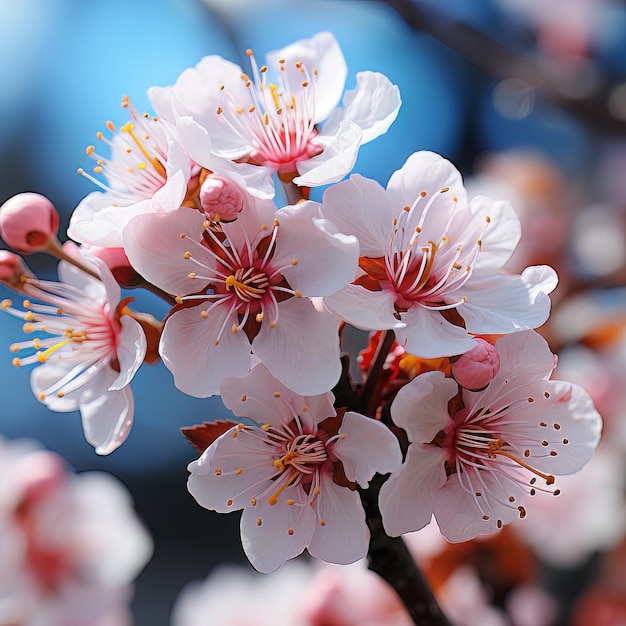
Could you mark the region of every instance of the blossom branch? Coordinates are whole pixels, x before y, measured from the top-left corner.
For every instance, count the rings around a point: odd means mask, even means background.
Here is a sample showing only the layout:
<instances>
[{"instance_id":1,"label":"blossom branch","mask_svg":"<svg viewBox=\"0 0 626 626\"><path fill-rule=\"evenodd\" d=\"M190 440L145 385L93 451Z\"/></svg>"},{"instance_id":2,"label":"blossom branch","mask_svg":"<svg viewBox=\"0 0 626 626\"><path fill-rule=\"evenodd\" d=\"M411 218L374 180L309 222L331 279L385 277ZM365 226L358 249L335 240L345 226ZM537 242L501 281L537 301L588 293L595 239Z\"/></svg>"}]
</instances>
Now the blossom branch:
<instances>
[{"instance_id":1,"label":"blossom branch","mask_svg":"<svg viewBox=\"0 0 626 626\"><path fill-rule=\"evenodd\" d=\"M366 490L359 490L366 514L367 523L370 530L370 541L368 555L368 568L379 575L396 591L416 626L450 626L440 608L427 582L401 537L389 537L384 531L381 514L378 505L378 496L380 489L387 476L376 475Z\"/></svg>"}]
</instances>

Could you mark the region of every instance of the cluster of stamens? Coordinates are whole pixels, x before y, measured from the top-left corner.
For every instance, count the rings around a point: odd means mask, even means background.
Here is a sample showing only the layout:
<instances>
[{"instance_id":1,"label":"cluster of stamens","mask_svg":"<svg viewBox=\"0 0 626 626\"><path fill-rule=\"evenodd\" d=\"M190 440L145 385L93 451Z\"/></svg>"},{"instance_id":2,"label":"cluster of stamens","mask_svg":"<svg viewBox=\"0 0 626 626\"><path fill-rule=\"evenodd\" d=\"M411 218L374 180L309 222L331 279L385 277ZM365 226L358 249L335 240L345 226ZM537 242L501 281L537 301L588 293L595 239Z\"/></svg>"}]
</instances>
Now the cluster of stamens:
<instances>
[{"instance_id":1,"label":"cluster of stamens","mask_svg":"<svg viewBox=\"0 0 626 626\"><path fill-rule=\"evenodd\" d=\"M309 432L303 424L304 420L302 416L309 410L306 405L295 411L289 404L293 417L292 421L279 427L268 424L257 426L238 424L232 431L232 437L237 438L240 448L255 453L259 453L259 446L253 442L261 440L272 452L270 461L266 452L262 452L261 464L270 463L275 470L268 478L262 479L256 486L259 492L250 498L250 506L255 507L264 498L270 506L276 505L287 488L292 487L301 487L303 497L298 499L289 498L284 501L287 505L300 507L312 505L322 491L321 482L321 475L323 471L331 473L334 457L331 451L334 444L341 439L345 439L345 434L329 435L323 431ZM250 468L240 467L230 471L215 467L213 471L216 476L234 475L239 476L246 474L246 470L259 466L255 465ZM272 395L277 401L286 402L279 391ZM228 499L226 504L231 507L234 499ZM257 526L262 526L263 520L259 516ZM319 524L324 527L327 521L320 519ZM243 395L241 401L248 401L248 396ZM294 534L291 528L289 534Z\"/></svg>"},{"instance_id":2,"label":"cluster of stamens","mask_svg":"<svg viewBox=\"0 0 626 626\"><path fill-rule=\"evenodd\" d=\"M128 97L124 97L122 107L129 110L132 119L117 129L112 121L106 121L106 127L113 135L113 139L109 139L100 130L96 135L97 140L109 146L111 157L107 158L98 153L94 145L88 145L85 153L97 162L92 171L96 175L104 175L106 182L80 168L77 173L87 178L105 192L113 192L122 198L126 196L131 202L150 197L165 183L167 176L164 165L167 161L168 138L162 126L161 120L146 113L140 116L130 103Z\"/></svg>"},{"instance_id":3,"label":"cluster of stamens","mask_svg":"<svg viewBox=\"0 0 626 626\"><path fill-rule=\"evenodd\" d=\"M252 51L248 49L247 54L251 62L253 78L244 73L240 76L249 94L247 102L238 102L223 84L218 87L223 101L216 109L216 113L243 142L253 146L248 158L251 162L271 167L281 173L294 173L297 161L320 154L321 148L312 144L310 140L317 134L315 127L315 99L314 92L317 69L310 73L302 62L295 62L296 75L302 78L296 85L292 74L286 70L286 59L279 60L281 85L269 83L267 79L268 65L258 66Z\"/></svg>"},{"instance_id":4,"label":"cluster of stamens","mask_svg":"<svg viewBox=\"0 0 626 626\"><path fill-rule=\"evenodd\" d=\"M66 375L39 394L40 401L53 394L60 398L81 386L89 375L90 367L97 362L115 357L116 351L116 332L114 327L117 323L105 303L89 300L82 291L72 285L28 278L23 285L24 291L46 304L25 299L22 304L23 310L14 307L12 301L7 299L0 302L0 309L14 316L24 320L23 332L35 335L33 339L14 343L10 347L11 352L16 353L29 349L32 353L22 358L16 356L12 362L17 367L45 363L51 359L72 365Z\"/></svg>"},{"instance_id":5,"label":"cluster of stamens","mask_svg":"<svg viewBox=\"0 0 626 626\"><path fill-rule=\"evenodd\" d=\"M206 320L217 307L228 307L228 312L214 339L215 346L219 344L220 338L233 314L237 314L237 322L231 326L231 332L236 333L245 328L252 336L257 332L245 326L251 321L261 324L268 320L270 327L276 327L279 319L279 303L289 297L301 297L300 292L292 289L282 275L282 271L290 265L297 265L297 259L291 260L288 266L275 267L272 262L279 230L279 220L275 219L271 229L265 224L261 229L269 232L261 241L265 247L253 247L249 235L244 231L245 244L240 251L221 232L216 232L209 222L205 223L204 237L202 241L196 241L181 232L180 237L190 242L191 246L202 248L203 254L208 251L215 263L211 267L199 260L190 249L182 255L194 266L194 271L188 273L188 279L207 281L209 285L208 292L176 297L178 303L196 301L209 303L207 307L200 307L200 315ZM264 241L269 238L266 248Z\"/></svg>"},{"instance_id":6,"label":"cluster of stamens","mask_svg":"<svg viewBox=\"0 0 626 626\"><path fill-rule=\"evenodd\" d=\"M396 310L400 313L417 304L431 310L443 310L455 308L468 300L462 292L462 288L470 278L482 246L482 235L469 248L461 243L453 243L448 235L456 211L457 197L452 197L453 208L447 223L437 242L431 239L424 243L420 240L425 221L438 194L447 194L450 188L444 187L430 197L426 191L422 191L411 206L407 205L394 220L384 259L385 274L384 278L371 274L383 288L392 289L396 294ZM419 208L422 212L417 224L413 227L408 225ZM490 221L487 215L483 233ZM361 266L368 272L367 264L362 261ZM421 203L426 203L422 209Z\"/></svg>"},{"instance_id":7,"label":"cluster of stamens","mask_svg":"<svg viewBox=\"0 0 626 626\"><path fill-rule=\"evenodd\" d=\"M516 409L513 403L496 410L481 409L461 422L454 430L452 455L446 465L448 474L455 473L462 489L472 496L484 519L489 520L490 499L508 508L516 508L521 519L527 515L523 505L516 505L516 496L510 495L503 501L497 497L484 481L484 472L494 472L498 483L503 487L507 483L513 483L530 495L535 495L538 490L558 495L560 490L551 488L555 481L554 475L543 472L533 466L532 458L558 457L557 447L570 444L568 438L561 436L561 424L553 423L553 430L560 435L552 441L547 438L537 441L534 423L528 427L507 418ZM541 447L546 451L540 455L531 452L531 447ZM532 403L540 398L530 397L522 401ZM548 429L547 422L541 421L538 426ZM537 486L537 479L544 481L545 486ZM542 397L548 399L551 395L546 391ZM509 429L509 437L501 434ZM498 527L502 526L502 520L497 520Z\"/></svg>"}]
</instances>

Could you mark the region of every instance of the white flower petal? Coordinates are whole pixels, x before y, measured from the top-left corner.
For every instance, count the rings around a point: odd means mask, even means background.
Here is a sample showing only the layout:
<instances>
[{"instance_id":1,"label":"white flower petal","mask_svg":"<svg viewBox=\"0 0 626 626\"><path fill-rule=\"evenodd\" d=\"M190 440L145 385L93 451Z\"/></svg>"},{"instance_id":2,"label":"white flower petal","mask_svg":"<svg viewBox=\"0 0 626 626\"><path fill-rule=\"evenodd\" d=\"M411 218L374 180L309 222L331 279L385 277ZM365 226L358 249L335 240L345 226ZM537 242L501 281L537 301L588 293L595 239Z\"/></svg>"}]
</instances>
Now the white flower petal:
<instances>
[{"instance_id":1,"label":"white flower petal","mask_svg":"<svg viewBox=\"0 0 626 626\"><path fill-rule=\"evenodd\" d=\"M345 120L340 123L337 133L330 137L321 135L316 138L316 143L320 143L324 139L322 153L312 158L298 162L297 167L299 174L293 181L296 185L312 187L324 185L339 181L351 171L355 164L362 137L362 133L359 127L352 122Z\"/></svg>"},{"instance_id":2,"label":"white flower petal","mask_svg":"<svg viewBox=\"0 0 626 626\"><path fill-rule=\"evenodd\" d=\"M117 349L116 355L119 363L120 370L120 374L110 386L109 391L119 390L128 385L143 362L147 348L147 340L140 324L135 320L127 315L123 315L120 321L122 325L122 330L118 336Z\"/></svg>"},{"instance_id":3,"label":"white flower petal","mask_svg":"<svg viewBox=\"0 0 626 626\"><path fill-rule=\"evenodd\" d=\"M80 403L80 410L85 437L90 444L94 446L96 454L108 455L123 443L129 434L133 422L134 410L134 399L130 386L118 391L106 392L96 396L89 401L85 401L83 396Z\"/></svg>"},{"instance_id":4,"label":"white flower petal","mask_svg":"<svg viewBox=\"0 0 626 626\"><path fill-rule=\"evenodd\" d=\"M275 505L271 505L265 500L259 500L256 506L245 508L241 518L241 536L243 548L252 565L260 572L269 573L277 570L288 560L300 554L310 542L315 530L316 518L314 510L307 504L301 505L307 498L300 487L287 487ZM296 504L288 505L286 500L295 500Z\"/></svg>"},{"instance_id":5,"label":"white flower petal","mask_svg":"<svg viewBox=\"0 0 626 626\"><path fill-rule=\"evenodd\" d=\"M349 179L331 187L324 192L322 210L323 215L332 221L340 232L356 236L360 245L360 255L371 258L383 257L387 249L388 239L394 220L397 216L386 192L376 181L365 178L357 174L352 174Z\"/></svg>"},{"instance_id":6,"label":"white flower petal","mask_svg":"<svg viewBox=\"0 0 626 626\"><path fill-rule=\"evenodd\" d=\"M243 330L232 334L231 326L237 322L236 315L231 315L220 338L219 345L214 345L229 308L220 306L213 310L206 319L201 316L202 305L178 310L168 318L161 338L160 353L165 364L174 376L176 387L186 393L195 397L207 397L219 393L221 381L228 376L240 376L246 374L250 367L250 344Z\"/></svg>"},{"instance_id":7,"label":"white flower petal","mask_svg":"<svg viewBox=\"0 0 626 626\"><path fill-rule=\"evenodd\" d=\"M401 318L404 325L395 330L398 343L404 347L409 353L424 358L435 358L462 354L471 349L475 346L475 342L466 330L447 321L440 312L430 310L417 304L406 312L401 314Z\"/></svg>"},{"instance_id":8,"label":"white flower petal","mask_svg":"<svg viewBox=\"0 0 626 626\"><path fill-rule=\"evenodd\" d=\"M318 203L306 202L295 206L280 209L276 215L280 222L280 232L272 264L279 267L285 267L282 273L293 288L310 297L316 297L330 295L352 280L357 270L359 247L356 238L340 234L332 223L319 217Z\"/></svg>"},{"instance_id":9,"label":"white flower petal","mask_svg":"<svg viewBox=\"0 0 626 626\"><path fill-rule=\"evenodd\" d=\"M341 372L338 329L339 321L329 314L317 312L310 301L305 298L291 298L279 304L279 316L277 325L272 328L268 319L265 320L258 335L253 339L252 346L254 354L263 361L273 375L289 388L298 393L305 395L314 395L325 393L337 383Z\"/></svg>"},{"instance_id":10,"label":"white flower petal","mask_svg":"<svg viewBox=\"0 0 626 626\"><path fill-rule=\"evenodd\" d=\"M395 424L401 427L406 431L411 442L429 444L440 431L450 428L454 423L448 412L448 402L458 393L458 385L453 379L445 377L443 372L436 371L421 374L400 388L391 406L391 416Z\"/></svg>"},{"instance_id":11,"label":"white flower petal","mask_svg":"<svg viewBox=\"0 0 626 626\"><path fill-rule=\"evenodd\" d=\"M315 78L315 115L314 122L317 123L327 118L340 101L345 85L347 74L347 65L340 47L334 36L329 32L320 32L309 39L304 39L293 43L279 50L273 51L267 54L268 65L278 68L280 59L285 59L284 69L289 83L298 85L302 80L302 76L295 64L300 63L305 67L309 74L309 79L313 78L313 72L317 70Z\"/></svg>"},{"instance_id":12,"label":"white flower petal","mask_svg":"<svg viewBox=\"0 0 626 626\"><path fill-rule=\"evenodd\" d=\"M342 463L347 479L357 483L365 489L375 473L385 474L398 470L402 462L402 456L398 441L396 437L387 426L376 420L348 410L344 415L339 432L340 436L345 434L345 438L340 437L333 446L333 451Z\"/></svg>"},{"instance_id":13,"label":"white flower petal","mask_svg":"<svg viewBox=\"0 0 626 626\"><path fill-rule=\"evenodd\" d=\"M431 522L434 498L446 481L446 474L444 464L447 455L444 449L434 446L410 444L404 465L383 484L380 491L379 504L385 530L389 536L398 536L408 532L419 530Z\"/></svg>"},{"instance_id":14,"label":"white flower petal","mask_svg":"<svg viewBox=\"0 0 626 626\"><path fill-rule=\"evenodd\" d=\"M349 284L337 292L323 299L324 305L330 312L359 329L371 331L391 329L397 329L403 327L404 323L397 319L394 314L395 294L388 291L370 291L358 285Z\"/></svg>"},{"instance_id":15,"label":"white flower petal","mask_svg":"<svg viewBox=\"0 0 626 626\"><path fill-rule=\"evenodd\" d=\"M308 548L309 553L314 557L326 562L346 565L364 558L367 553L370 533L365 521L365 513L358 492L349 489L335 484L330 476L323 476L321 486L321 492L317 499L317 510L318 522Z\"/></svg>"},{"instance_id":16,"label":"white flower petal","mask_svg":"<svg viewBox=\"0 0 626 626\"><path fill-rule=\"evenodd\" d=\"M356 74L356 88L345 93L343 100L343 109L337 108L323 126L323 134L334 134L341 120L350 120L359 126L363 132L361 146L385 133L396 118L401 104L400 94L397 86L392 84L386 76L377 72L365 71Z\"/></svg>"},{"instance_id":17,"label":"white flower petal","mask_svg":"<svg viewBox=\"0 0 626 626\"><path fill-rule=\"evenodd\" d=\"M185 259L185 252L191 252L204 266L211 267L215 266L215 261L208 251L193 242L200 242L205 217L198 211L183 207L179 211L169 213L138 216L132 219L124 231L124 248L131 264L146 280L173 295L185 295L201 291L208 284L208 280L188 278L189 273L198 268L192 261ZM182 232L193 241L180 237Z\"/></svg>"}]
</instances>

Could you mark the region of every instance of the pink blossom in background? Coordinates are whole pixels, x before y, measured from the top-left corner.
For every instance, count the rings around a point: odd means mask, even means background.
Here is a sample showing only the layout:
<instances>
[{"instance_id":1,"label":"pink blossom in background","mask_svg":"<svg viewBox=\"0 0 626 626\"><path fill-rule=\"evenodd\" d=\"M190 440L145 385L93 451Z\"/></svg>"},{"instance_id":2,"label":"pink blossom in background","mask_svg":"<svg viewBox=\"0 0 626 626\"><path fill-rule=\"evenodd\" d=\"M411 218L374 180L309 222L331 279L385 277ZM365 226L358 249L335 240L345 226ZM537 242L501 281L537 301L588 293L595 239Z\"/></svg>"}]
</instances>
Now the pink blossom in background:
<instances>
[{"instance_id":1,"label":"pink blossom in background","mask_svg":"<svg viewBox=\"0 0 626 626\"><path fill-rule=\"evenodd\" d=\"M511 204L478 196L469 201L459 173L450 162L433 153L423 151L412 154L401 168L392 175L386 188L357 174L327 190L323 198L323 214L343 232L357 237L360 244L360 269L353 282L324 300L326 307L347 322L364 330L393 329L398 342L410 353L425 358L457 355L472 349L475 344L471 334L502 334L537 327L547 320L550 308L549 294L557 284L556 272L547 266L528 267L519 275L505 275L499 271L511 255L520 237L520 223Z\"/></svg>"},{"instance_id":2,"label":"pink blossom in background","mask_svg":"<svg viewBox=\"0 0 626 626\"><path fill-rule=\"evenodd\" d=\"M391 416L396 424L405 429L411 443L402 469L391 476L381 489L380 506L386 531L393 536L420 529L429 523L433 513L443 535L451 541L462 541L497 530L517 517L526 517L525 499L538 491L559 492L554 486L555 474L571 474L581 469L590 458L599 441L602 421L587 393L575 384L548 380L555 365L554 356L543 338L532 330L503 336L496 342L501 368L484 391L461 390L460 401L449 403L460 392L457 383L440 372L428 372L417 377L399 391L391 407Z\"/></svg>"},{"instance_id":3,"label":"pink blossom in background","mask_svg":"<svg viewBox=\"0 0 626 626\"><path fill-rule=\"evenodd\" d=\"M0 623L23 626L131 626L129 606L132 595L131 583L152 556L152 541L135 514L128 492L115 478L102 472L72 473L62 458L51 452L35 448L32 442L0 440Z\"/></svg>"},{"instance_id":4,"label":"pink blossom in background","mask_svg":"<svg viewBox=\"0 0 626 626\"><path fill-rule=\"evenodd\" d=\"M222 383L221 394L224 403L235 415L254 420L255 424L240 423L223 434L208 447L199 459L190 464L189 491L203 507L224 513L242 509L241 534L244 551L255 568L262 572L272 572L307 548L310 555L327 562L345 564L364 558L368 548L369 531L365 523L365 514L356 486L366 487L376 472L387 473L398 468L401 462L400 448L396 438L387 427L375 420L351 411L337 413L333 407L333 395L302 396L293 392L273 378L265 366L259 363L243 378L229 377Z\"/></svg>"}]
</instances>

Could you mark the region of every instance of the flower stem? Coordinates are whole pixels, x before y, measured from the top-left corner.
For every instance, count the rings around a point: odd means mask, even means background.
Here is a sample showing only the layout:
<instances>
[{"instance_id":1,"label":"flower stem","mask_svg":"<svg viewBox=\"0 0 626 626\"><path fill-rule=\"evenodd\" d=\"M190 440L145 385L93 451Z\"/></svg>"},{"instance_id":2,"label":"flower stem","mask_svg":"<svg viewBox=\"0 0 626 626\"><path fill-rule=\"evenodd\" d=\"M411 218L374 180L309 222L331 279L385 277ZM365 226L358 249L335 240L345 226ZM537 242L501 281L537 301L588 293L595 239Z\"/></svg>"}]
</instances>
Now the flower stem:
<instances>
[{"instance_id":1,"label":"flower stem","mask_svg":"<svg viewBox=\"0 0 626 626\"><path fill-rule=\"evenodd\" d=\"M378 496L380 488L386 479L386 476L376 475L366 490L359 490L366 513L366 518L370 533L370 539L368 555L368 568L379 575L396 591L416 626L451 626L441 610L427 582L401 537L390 537L385 533L378 504Z\"/></svg>"},{"instance_id":2,"label":"flower stem","mask_svg":"<svg viewBox=\"0 0 626 626\"><path fill-rule=\"evenodd\" d=\"M378 502L380 488L388 477L376 474L367 489L358 490L366 513L366 519L370 532L370 540L368 554L368 568L379 575L396 591L416 626L451 626L439 606L427 582L401 537L389 537L384 530ZM384 384L383 367L395 338L394 330L387 330L379 342L372 364L360 396L357 409L367 415L374 416L380 403L381 388Z\"/></svg>"}]
</instances>

